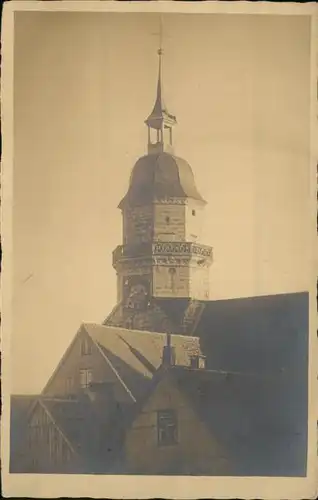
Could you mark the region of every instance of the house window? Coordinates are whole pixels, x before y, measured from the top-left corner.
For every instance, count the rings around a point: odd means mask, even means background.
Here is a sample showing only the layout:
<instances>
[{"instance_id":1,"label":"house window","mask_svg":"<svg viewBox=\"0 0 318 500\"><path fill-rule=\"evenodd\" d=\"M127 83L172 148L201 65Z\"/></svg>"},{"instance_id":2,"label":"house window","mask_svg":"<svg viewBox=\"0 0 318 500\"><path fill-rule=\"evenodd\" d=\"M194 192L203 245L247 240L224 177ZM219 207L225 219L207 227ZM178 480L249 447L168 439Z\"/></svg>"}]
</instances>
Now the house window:
<instances>
[{"instance_id":1,"label":"house window","mask_svg":"<svg viewBox=\"0 0 318 500\"><path fill-rule=\"evenodd\" d=\"M90 369L81 369L80 372L80 384L81 388L85 388L89 387L90 383L92 382L93 378L92 370Z\"/></svg>"},{"instance_id":2,"label":"house window","mask_svg":"<svg viewBox=\"0 0 318 500\"><path fill-rule=\"evenodd\" d=\"M158 435L158 446L166 446L173 445L177 443L177 418L175 410L164 410L162 411L158 411L157 415Z\"/></svg>"},{"instance_id":3,"label":"house window","mask_svg":"<svg viewBox=\"0 0 318 500\"><path fill-rule=\"evenodd\" d=\"M196 212L193 208L192 212L192 216L195 216L196 214Z\"/></svg>"},{"instance_id":4,"label":"house window","mask_svg":"<svg viewBox=\"0 0 318 500\"><path fill-rule=\"evenodd\" d=\"M90 355L92 352L91 344L89 340L87 338L83 338L81 342L81 355Z\"/></svg>"},{"instance_id":5,"label":"house window","mask_svg":"<svg viewBox=\"0 0 318 500\"><path fill-rule=\"evenodd\" d=\"M165 220L168 225L170 222L170 217L168 216L166 216Z\"/></svg>"},{"instance_id":6,"label":"house window","mask_svg":"<svg viewBox=\"0 0 318 500\"><path fill-rule=\"evenodd\" d=\"M73 378L74 377L67 377L66 380L65 386L66 392L67 394L72 392L74 383Z\"/></svg>"}]
</instances>

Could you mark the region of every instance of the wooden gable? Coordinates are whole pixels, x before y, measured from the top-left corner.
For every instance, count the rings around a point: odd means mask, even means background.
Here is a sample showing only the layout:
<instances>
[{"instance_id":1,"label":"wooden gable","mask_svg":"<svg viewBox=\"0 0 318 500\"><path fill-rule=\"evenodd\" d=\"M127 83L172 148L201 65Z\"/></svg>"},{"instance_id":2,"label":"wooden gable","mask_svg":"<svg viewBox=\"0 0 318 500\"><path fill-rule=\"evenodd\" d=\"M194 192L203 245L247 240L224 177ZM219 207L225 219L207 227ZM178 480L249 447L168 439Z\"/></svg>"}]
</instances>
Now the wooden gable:
<instances>
[{"instance_id":1,"label":"wooden gable","mask_svg":"<svg viewBox=\"0 0 318 500\"><path fill-rule=\"evenodd\" d=\"M166 376L160 381L134 421L127 433L125 444L125 451L128 470L133 473L154 474L183 474L206 475L219 475L226 474L229 468L229 460L224 450L205 423L201 420L185 394L181 392L170 377ZM172 410L176 416L177 425L176 434L176 443L169 445L160 445L159 439L158 416L160 412Z\"/></svg>"},{"instance_id":2,"label":"wooden gable","mask_svg":"<svg viewBox=\"0 0 318 500\"><path fill-rule=\"evenodd\" d=\"M81 327L57 367L41 394L47 397L77 397L81 392L86 390L91 382L103 382L114 383L116 397L119 401L127 399L127 393L111 364L105 355L88 334L83 326Z\"/></svg>"}]
</instances>

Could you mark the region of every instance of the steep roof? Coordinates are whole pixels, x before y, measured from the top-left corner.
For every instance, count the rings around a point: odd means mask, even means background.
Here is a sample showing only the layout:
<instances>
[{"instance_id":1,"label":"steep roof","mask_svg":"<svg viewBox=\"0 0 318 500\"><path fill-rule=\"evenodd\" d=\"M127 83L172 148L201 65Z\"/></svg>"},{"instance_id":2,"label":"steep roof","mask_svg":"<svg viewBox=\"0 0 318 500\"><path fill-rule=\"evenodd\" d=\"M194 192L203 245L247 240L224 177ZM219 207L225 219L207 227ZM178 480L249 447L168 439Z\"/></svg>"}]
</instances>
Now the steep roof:
<instances>
[{"instance_id":1,"label":"steep roof","mask_svg":"<svg viewBox=\"0 0 318 500\"><path fill-rule=\"evenodd\" d=\"M231 371L259 373L271 373L285 369L302 377L307 377L308 347L309 296L307 292L299 293L283 294L226 300L206 301L195 330L195 335L200 337L202 351L206 351L209 361L209 368Z\"/></svg>"},{"instance_id":2,"label":"steep roof","mask_svg":"<svg viewBox=\"0 0 318 500\"><path fill-rule=\"evenodd\" d=\"M222 444L228 451L234 465L233 474L244 475L304 475L306 471L307 443L307 418L303 418L303 409L298 410L296 404L292 410L292 406L294 398L288 387L293 383L283 374L275 374L271 376L261 376L231 372L196 370L184 368L176 368L171 371L174 379L180 390L185 394L202 421L210 428L211 432Z\"/></svg>"},{"instance_id":3,"label":"steep roof","mask_svg":"<svg viewBox=\"0 0 318 500\"><path fill-rule=\"evenodd\" d=\"M173 125L176 124L176 117L168 112L167 108L164 102L163 96L162 73L162 57L163 53L162 49L158 49L159 63L159 68L157 85L157 89L156 100L152 111L145 122L149 126L153 128L160 129L165 122Z\"/></svg>"},{"instance_id":4,"label":"steep roof","mask_svg":"<svg viewBox=\"0 0 318 500\"><path fill-rule=\"evenodd\" d=\"M84 324L83 327L88 334L101 350L116 371L120 378L131 390L133 395L138 398L144 391L162 362L162 356L163 348L167 341L167 334L142 331L130 330L93 324ZM189 366L191 355L201 352L199 338L172 334L171 337L171 345L175 348L176 360L176 364L182 366Z\"/></svg>"},{"instance_id":5,"label":"steep roof","mask_svg":"<svg viewBox=\"0 0 318 500\"><path fill-rule=\"evenodd\" d=\"M135 420L146 403L147 399L155 393L157 387L164 378L168 377L171 381L185 396L194 411L226 452L231 468L230 475L259 476L303 476L306 472L307 442L307 421L297 409L297 404L291 412L292 395L288 388L290 381L285 375L279 374L269 377L216 370L193 369L186 367L172 367L169 369L159 370L153 380L148 392L132 409L130 424ZM177 470L168 472L174 474L183 473ZM286 404L286 389L290 405Z\"/></svg>"}]
</instances>

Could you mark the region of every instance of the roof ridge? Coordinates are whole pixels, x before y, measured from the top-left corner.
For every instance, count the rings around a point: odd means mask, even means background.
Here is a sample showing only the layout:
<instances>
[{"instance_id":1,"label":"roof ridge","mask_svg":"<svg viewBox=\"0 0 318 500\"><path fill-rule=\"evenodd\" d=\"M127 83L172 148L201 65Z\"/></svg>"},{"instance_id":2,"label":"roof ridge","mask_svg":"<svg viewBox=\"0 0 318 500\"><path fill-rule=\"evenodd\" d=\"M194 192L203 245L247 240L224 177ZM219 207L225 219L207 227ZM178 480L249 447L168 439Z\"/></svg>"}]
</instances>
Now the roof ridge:
<instances>
[{"instance_id":1,"label":"roof ridge","mask_svg":"<svg viewBox=\"0 0 318 500\"><path fill-rule=\"evenodd\" d=\"M115 326L101 324L99 323L82 323L82 325L85 329L90 336L89 330L88 332L85 327L92 327L90 326L105 328L113 330L115 330L115 333L119 332L126 332L126 331L130 332L143 334L152 335L166 336L166 333L162 332L154 332L146 330L129 329ZM189 335L185 335L181 333L171 333L172 338L173 337L183 337L189 339L196 339L200 340L198 336Z\"/></svg>"}]
</instances>

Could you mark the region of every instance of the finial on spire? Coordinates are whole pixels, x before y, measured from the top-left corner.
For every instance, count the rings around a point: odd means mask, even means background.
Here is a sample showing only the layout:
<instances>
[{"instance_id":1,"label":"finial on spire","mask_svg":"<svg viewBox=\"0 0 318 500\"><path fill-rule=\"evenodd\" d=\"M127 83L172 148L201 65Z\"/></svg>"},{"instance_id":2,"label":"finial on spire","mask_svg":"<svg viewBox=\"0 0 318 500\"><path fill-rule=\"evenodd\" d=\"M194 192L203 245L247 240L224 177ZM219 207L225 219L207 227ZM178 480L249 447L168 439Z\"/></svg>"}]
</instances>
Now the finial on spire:
<instances>
[{"instance_id":1,"label":"finial on spire","mask_svg":"<svg viewBox=\"0 0 318 500\"><path fill-rule=\"evenodd\" d=\"M176 123L176 118L168 112L163 100L162 79L162 67L163 45L162 40L163 36L162 21L162 16L160 16L159 45L157 52L159 59L159 65L156 100L152 111L145 122L148 127L148 152L168 151L172 151L172 128ZM151 139L150 129L155 130L154 142Z\"/></svg>"}]
</instances>

